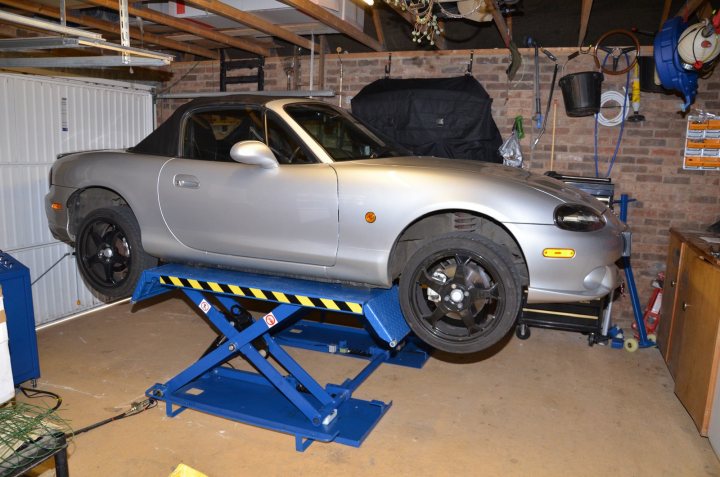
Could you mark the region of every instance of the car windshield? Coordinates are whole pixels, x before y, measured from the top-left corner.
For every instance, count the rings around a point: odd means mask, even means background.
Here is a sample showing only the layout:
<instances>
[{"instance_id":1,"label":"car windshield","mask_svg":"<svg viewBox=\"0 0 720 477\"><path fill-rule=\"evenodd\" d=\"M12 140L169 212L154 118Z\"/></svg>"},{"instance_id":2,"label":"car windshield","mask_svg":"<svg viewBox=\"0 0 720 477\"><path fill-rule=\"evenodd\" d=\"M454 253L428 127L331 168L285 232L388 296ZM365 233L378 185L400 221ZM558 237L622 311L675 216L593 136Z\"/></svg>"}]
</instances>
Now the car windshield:
<instances>
[{"instance_id":1,"label":"car windshield","mask_svg":"<svg viewBox=\"0 0 720 477\"><path fill-rule=\"evenodd\" d=\"M335 161L341 161L413 155L410 151L399 145L393 143L388 139L381 137L344 110L325 104L317 104L302 103L286 105L284 109L302 128L316 140Z\"/></svg>"}]
</instances>

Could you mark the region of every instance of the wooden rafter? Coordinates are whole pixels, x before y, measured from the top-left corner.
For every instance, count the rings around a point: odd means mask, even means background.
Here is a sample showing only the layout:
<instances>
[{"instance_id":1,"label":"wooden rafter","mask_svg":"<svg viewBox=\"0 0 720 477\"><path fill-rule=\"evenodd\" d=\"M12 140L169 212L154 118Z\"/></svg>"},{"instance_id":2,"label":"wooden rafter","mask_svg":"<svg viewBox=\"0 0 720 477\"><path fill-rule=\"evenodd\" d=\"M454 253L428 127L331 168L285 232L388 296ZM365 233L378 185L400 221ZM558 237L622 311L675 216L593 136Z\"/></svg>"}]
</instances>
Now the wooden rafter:
<instances>
[{"instance_id":1,"label":"wooden rafter","mask_svg":"<svg viewBox=\"0 0 720 477\"><path fill-rule=\"evenodd\" d=\"M129 5L128 10L129 14L146 19L150 21L168 26L178 30L189 32L201 37L215 41L219 43L263 56L271 56L270 50L259 44L252 41L228 36L211 29L199 26L190 22L167 15L145 8L139 8ZM118 2L111 0L85 0L87 3L111 9L117 11L119 7Z\"/></svg>"},{"instance_id":2,"label":"wooden rafter","mask_svg":"<svg viewBox=\"0 0 720 477\"><path fill-rule=\"evenodd\" d=\"M580 29L578 41L578 48L582 47L584 41L587 34L587 30L591 11L593 2L593 0L582 0L581 12L580 25Z\"/></svg>"},{"instance_id":3,"label":"wooden rafter","mask_svg":"<svg viewBox=\"0 0 720 477\"><path fill-rule=\"evenodd\" d=\"M137 28L130 28L130 36L134 39L169 48L178 51L213 59L219 59L219 54L214 51L194 45L165 38L161 36L146 32L144 33ZM57 19L61 17L59 9L39 4L25 0L0 0L0 3L21 10L31 13ZM67 21L110 33L119 34L121 29L118 24L101 20L83 15L75 15L67 13L66 16Z\"/></svg>"},{"instance_id":4,"label":"wooden rafter","mask_svg":"<svg viewBox=\"0 0 720 477\"><path fill-rule=\"evenodd\" d=\"M384 32L382 26L379 12L377 8L373 8L371 10L374 27L376 31L377 40L384 46L386 46Z\"/></svg>"},{"instance_id":5,"label":"wooden rafter","mask_svg":"<svg viewBox=\"0 0 720 477\"><path fill-rule=\"evenodd\" d=\"M486 2L486 6L492 15L498 30L506 47L509 48L510 46L511 39L509 35L507 26L503 17L498 8L496 0L491 0Z\"/></svg>"},{"instance_id":6,"label":"wooden rafter","mask_svg":"<svg viewBox=\"0 0 720 477\"><path fill-rule=\"evenodd\" d=\"M309 16L334 29L350 37L376 51L384 51L383 46L375 39L367 35L355 26L343 20L329 12L323 8L307 0L279 0L283 3L296 9L302 13Z\"/></svg>"},{"instance_id":7,"label":"wooden rafter","mask_svg":"<svg viewBox=\"0 0 720 477\"><path fill-rule=\"evenodd\" d=\"M405 21L412 25L415 25L416 21L413 15L407 11L395 5L393 1L385 4L392 9L396 13L402 17ZM434 38L435 45L438 49L443 50L447 49L447 45L444 36L441 35Z\"/></svg>"},{"instance_id":8,"label":"wooden rafter","mask_svg":"<svg viewBox=\"0 0 720 477\"><path fill-rule=\"evenodd\" d=\"M704 3L708 0L688 0L684 5L678 12L676 16L680 16L686 19L696 10Z\"/></svg>"},{"instance_id":9,"label":"wooden rafter","mask_svg":"<svg viewBox=\"0 0 720 477\"><path fill-rule=\"evenodd\" d=\"M669 16L672 0L665 0L663 7L660 23L658 30L659 31L661 30L664 24L667 20Z\"/></svg>"},{"instance_id":10,"label":"wooden rafter","mask_svg":"<svg viewBox=\"0 0 720 477\"><path fill-rule=\"evenodd\" d=\"M196 7L243 24L262 32L284 40L290 43L304 48L308 50L312 48L312 41L302 37L288 30L255 15L240 10L217 0L185 0L185 3L192 5Z\"/></svg>"}]
</instances>

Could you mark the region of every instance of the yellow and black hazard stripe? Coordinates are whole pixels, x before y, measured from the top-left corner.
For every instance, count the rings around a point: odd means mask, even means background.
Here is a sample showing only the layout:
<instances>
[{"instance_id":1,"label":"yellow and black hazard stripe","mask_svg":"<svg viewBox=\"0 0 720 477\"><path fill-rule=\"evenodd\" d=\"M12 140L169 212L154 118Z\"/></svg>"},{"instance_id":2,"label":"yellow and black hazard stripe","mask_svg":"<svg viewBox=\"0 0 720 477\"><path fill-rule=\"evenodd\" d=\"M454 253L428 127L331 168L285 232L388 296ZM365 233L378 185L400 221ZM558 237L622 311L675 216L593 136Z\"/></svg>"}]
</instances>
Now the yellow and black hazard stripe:
<instances>
[{"instance_id":1,"label":"yellow and black hazard stripe","mask_svg":"<svg viewBox=\"0 0 720 477\"><path fill-rule=\"evenodd\" d=\"M215 282L204 281L172 276L161 275L160 284L184 288L189 288L201 291L215 292L249 298L303 306L357 314L363 314L362 305L358 303L336 300L325 298L283 293L283 292L253 288Z\"/></svg>"}]
</instances>

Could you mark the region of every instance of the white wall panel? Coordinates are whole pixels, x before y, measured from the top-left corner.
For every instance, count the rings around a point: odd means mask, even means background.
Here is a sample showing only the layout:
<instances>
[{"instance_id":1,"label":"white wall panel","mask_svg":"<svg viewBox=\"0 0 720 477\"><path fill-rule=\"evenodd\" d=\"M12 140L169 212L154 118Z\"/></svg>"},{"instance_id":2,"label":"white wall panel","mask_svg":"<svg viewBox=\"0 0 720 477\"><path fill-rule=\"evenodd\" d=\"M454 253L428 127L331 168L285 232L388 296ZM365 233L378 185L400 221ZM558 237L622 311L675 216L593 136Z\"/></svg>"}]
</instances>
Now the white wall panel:
<instances>
[{"instance_id":1,"label":"white wall panel","mask_svg":"<svg viewBox=\"0 0 720 477\"><path fill-rule=\"evenodd\" d=\"M154 113L150 88L118 83L102 84L96 82L17 75L0 74L0 249L9 252L30 268L33 281L71 249L53 239L48 229L44 208L44 197L47 192L49 170L58 154L83 150L125 148L136 144L154 128ZM45 323L100 304L85 287L77 273L74 256L65 258L49 273L32 287L37 324Z\"/></svg>"},{"instance_id":2,"label":"white wall panel","mask_svg":"<svg viewBox=\"0 0 720 477\"><path fill-rule=\"evenodd\" d=\"M31 270L31 281L36 283L32 286L34 310L37 324L46 323L102 304L85 286L76 270L75 258L72 254L73 248L64 243L57 242L44 246L36 246L25 249L16 250L11 254ZM59 262L56 266L48 270L55 262Z\"/></svg>"}]
</instances>

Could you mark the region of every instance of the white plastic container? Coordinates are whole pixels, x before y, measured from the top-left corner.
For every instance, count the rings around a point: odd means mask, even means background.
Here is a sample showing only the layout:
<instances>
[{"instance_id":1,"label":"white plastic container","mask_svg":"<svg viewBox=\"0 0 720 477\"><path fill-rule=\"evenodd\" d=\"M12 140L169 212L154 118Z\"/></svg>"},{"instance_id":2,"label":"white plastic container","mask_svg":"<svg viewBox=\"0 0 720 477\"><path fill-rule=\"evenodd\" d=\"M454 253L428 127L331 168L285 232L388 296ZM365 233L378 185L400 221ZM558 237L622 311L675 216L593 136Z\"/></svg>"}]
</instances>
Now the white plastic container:
<instances>
[{"instance_id":1,"label":"white plastic container","mask_svg":"<svg viewBox=\"0 0 720 477\"><path fill-rule=\"evenodd\" d=\"M11 399L15 396L15 392L8 343L8 335L6 319L2 294L2 290L0 287L0 403L3 403Z\"/></svg>"}]
</instances>

